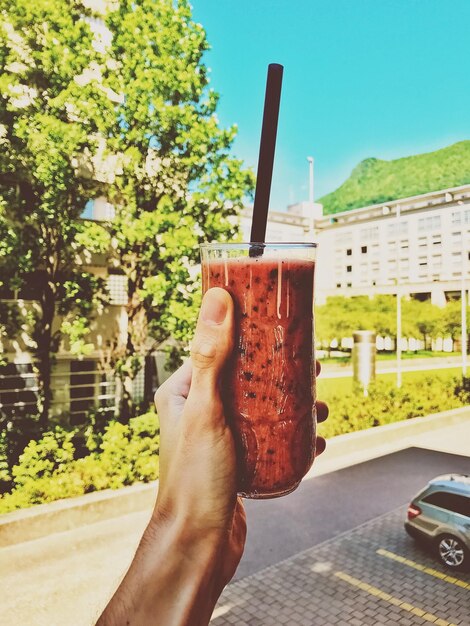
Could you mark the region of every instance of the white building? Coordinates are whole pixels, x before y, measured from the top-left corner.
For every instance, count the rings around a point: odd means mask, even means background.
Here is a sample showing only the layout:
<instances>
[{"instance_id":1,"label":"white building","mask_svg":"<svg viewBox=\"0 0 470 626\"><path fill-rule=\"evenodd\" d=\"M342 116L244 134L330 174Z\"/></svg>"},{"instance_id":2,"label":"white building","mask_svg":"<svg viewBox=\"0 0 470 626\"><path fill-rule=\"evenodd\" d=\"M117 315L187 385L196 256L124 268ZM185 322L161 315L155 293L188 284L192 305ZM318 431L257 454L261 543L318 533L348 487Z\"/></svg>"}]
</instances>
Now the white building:
<instances>
[{"instance_id":1,"label":"white building","mask_svg":"<svg viewBox=\"0 0 470 626\"><path fill-rule=\"evenodd\" d=\"M367 295L396 293L397 282L401 287L401 293L406 296L412 295L421 299L431 298L433 303L443 306L448 298L459 294L462 287L462 281L469 278L470 224L470 185L457 187L392 201L323 217L315 221L319 249L316 281L317 295L320 302L330 295Z\"/></svg>"},{"instance_id":2,"label":"white building","mask_svg":"<svg viewBox=\"0 0 470 626\"><path fill-rule=\"evenodd\" d=\"M306 202L290 206L287 212L269 212L266 241L277 242L300 241L315 241L319 243L316 278L316 300L322 304L328 296L337 295L349 296L383 294L395 294L399 281L402 295L431 300L442 307L450 297L460 297L463 280L470 278L470 185L457 187L387 202L323 217L321 205ZM242 213L241 222L243 241L249 241L252 210L247 208Z\"/></svg>"},{"instance_id":3,"label":"white building","mask_svg":"<svg viewBox=\"0 0 470 626\"><path fill-rule=\"evenodd\" d=\"M303 202L298 204L290 205L286 212L269 211L268 218L265 241L268 242L301 242L316 241L317 237L314 228L314 220L322 216L322 205L315 203ZM252 207L246 207L241 214L241 228L243 241L249 241L252 221Z\"/></svg>"}]
</instances>

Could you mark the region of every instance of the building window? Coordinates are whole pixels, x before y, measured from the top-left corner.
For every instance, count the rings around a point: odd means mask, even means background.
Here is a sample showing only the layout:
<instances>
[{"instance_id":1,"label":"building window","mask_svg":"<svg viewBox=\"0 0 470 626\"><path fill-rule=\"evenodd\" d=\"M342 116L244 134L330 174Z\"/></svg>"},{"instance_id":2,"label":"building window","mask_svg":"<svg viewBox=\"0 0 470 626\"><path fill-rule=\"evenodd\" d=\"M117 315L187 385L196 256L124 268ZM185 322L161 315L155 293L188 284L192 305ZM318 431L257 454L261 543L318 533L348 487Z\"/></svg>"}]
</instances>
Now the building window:
<instances>
[{"instance_id":1,"label":"building window","mask_svg":"<svg viewBox=\"0 0 470 626\"><path fill-rule=\"evenodd\" d=\"M352 243L352 233L351 231L348 231L339 233L338 234L335 238L335 245L341 247L343 250L345 246L353 244Z\"/></svg>"},{"instance_id":2,"label":"building window","mask_svg":"<svg viewBox=\"0 0 470 626\"><path fill-rule=\"evenodd\" d=\"M336 283L336 288L341 288L341 283Z\"/></svg>"},{"instance_id":3,"label":"building window","mask_svg":"<svg viewBox=\"0 0 470 626\"><path fill-rule=\"evenodd\" d=\"M350 266L347 266L346 270L348 273L352 272L352 266L348 265Z\"/></svg>"},{"instance_id":4,"label":"building window","mask_svg":"<svg viewBox=\"0 0 470 626\"><path fill-rule=\"evenodd\" d=\"M429 231L436 230L441 228L441 218L438 214L433 216L429 216L418 219L418 231L424 232Z\"/></svg>"},{"instance_id":5,"label":"building window","mask_svg":"<svg viewBox=\"0 0 470 626\"><path fill-rule=\"evenodd\" d=\"M72 425L78 425L84 423L89 412L94 406L96 399L96 365L94 360L87 360L77 361L70 361L70 419Z\"/></svg>"},{"instance_id":6,"label":"building window","mask_svg":"<svg viewBox=\"0 0 470 626\"><path fill-rule=\"evenodd\" d=\"M466 209L463 213L461 211L455 212L452 213L451 220L453 225L455 225L459 226L463 223L465 224L469 224L470 222L470 210Z\"/></svg>"},{"instance_id":7,"label":"building window","mask_svg":"<svg viewBox=\"0 0 470 626\"><path fill-rule=\"evenodd\" d=\"M123 275L119 274L110 274L107 279L107 286L109 294L110 300L110 304L115 305L125 305L128 303L127 282L127 277Z\"/></svg>"},{"instance_id":8,"label":"building window","mask_svg":"<svg viewBox=\"0 0 470 626\"><path fill-rule=\"evenodd\" d=\"M397 221L395 220L388 224L387 231L388 237L396 236L398 233L398 236L407 234L408 228L408 221L400 221L398 227Z\"/></svg>"},{"instance_id":9,"label":"building window","mask_svg":"<svg viewBox=\"0 0 470 626\"><path fill-rule=\"evenodd\" d=\"M379 229L376 225L376 227L363 228L360 232L360 238L364 241L373 241L378 239L379 235Z\"/></svg>"},{"instance_id":10,"label":"building window","mask_svg":"<svg viewBox=\"0 0 470 626\"><path fill-rule=\"evenodd\" d=\"M352 283L347 283L347 285L345 285L349 288L352 287Z\"/></svg>"},{"instance_id":11,"label":"building window","mask_svg":"<svg viewBox=\"0 0 470 626\"><path fill-rule=\"evenodd\" d=\"M347 256L351 256L352 254L352 248L351 250L350 248L346 250L346 254Z\"/></svg>"},{"instance_id":12,"label":"building window","mask_svg":"<svg viewBox=\"0 0 470 626\"><path fill-rule=\"evenodd\" d=\"M367 252L367 246L362 246L361 248L361 252L362 254L366 254Z\"/></svg>"}]
</instances>

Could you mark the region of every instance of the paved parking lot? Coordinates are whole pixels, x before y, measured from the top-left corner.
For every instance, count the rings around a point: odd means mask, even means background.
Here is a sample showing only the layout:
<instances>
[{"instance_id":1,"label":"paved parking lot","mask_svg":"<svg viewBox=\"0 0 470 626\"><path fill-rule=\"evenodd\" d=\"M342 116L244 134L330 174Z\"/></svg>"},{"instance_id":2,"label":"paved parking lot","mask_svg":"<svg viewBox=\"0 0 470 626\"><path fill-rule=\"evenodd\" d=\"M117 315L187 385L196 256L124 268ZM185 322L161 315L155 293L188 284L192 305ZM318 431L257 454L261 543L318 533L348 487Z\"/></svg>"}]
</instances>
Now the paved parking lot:
<instances>
[{"instance_id":1,"label":"paved parking lot","mask_svg":"<svg viewBox=\"0 0 470 626\"><path fill-rule=\"evenodd\" d=\"M295 626L353 626L377 625L402 626L433 623L437 626L470 626L470 575L465 573L449 573L425 550L406 535L403 526L406 507L401 508L379 517L337 537L300 553L284 561L229 585L221 599L211 622L215 626L237 625L248 626L290 625Z\"/></svg>"}]
</instances>

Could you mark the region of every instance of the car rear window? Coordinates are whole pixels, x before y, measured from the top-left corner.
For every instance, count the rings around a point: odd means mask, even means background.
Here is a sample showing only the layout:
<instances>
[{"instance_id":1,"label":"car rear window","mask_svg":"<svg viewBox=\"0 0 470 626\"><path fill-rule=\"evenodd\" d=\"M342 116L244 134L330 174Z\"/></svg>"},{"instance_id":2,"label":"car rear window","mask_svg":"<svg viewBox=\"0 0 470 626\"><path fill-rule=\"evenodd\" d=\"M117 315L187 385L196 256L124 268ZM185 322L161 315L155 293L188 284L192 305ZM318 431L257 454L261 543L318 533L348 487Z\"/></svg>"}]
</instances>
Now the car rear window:
<instances>
[{"instance_id":1,"label":"car rear window","mask_svg":"<svg viewBox=\"0 0 470 626\"><path fill-rule=\"evenodd\" d=\"M434 505L447 510L453 512L469 517L470 517L470 498L465 496L446 492L435 492L423 498L423 502Z\"/></svg>"}]
</instances>

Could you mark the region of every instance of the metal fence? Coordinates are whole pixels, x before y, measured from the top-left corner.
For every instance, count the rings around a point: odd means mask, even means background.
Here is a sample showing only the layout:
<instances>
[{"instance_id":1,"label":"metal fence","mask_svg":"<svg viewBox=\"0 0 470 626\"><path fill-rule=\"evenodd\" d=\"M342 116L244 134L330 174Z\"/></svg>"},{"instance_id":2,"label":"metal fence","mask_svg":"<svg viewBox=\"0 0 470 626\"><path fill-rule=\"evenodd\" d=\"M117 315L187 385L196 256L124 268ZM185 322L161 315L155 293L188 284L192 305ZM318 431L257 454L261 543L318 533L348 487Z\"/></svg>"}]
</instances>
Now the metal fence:
<instances>
[{"instance_id":1,"label":"metal fence","mask_svg":"<svg viewBox=\"0 0 470 626\"><path fill-rule=\"evenodd\" d=\"M52 373L52 385L53 399L51 405L51 413L57 415L64 414L69 415L71 424L78 424L84 421L91 410L98 410L103 413L109 413L109 418L114 414L119 398L119 383L115 378L102 372L99 368L96 360L86 359L82 360L61 360L56 364ZM0 412L3 417L12 418L37 414L38 408L38 394L39 390L37 377L33 370L33 363L8 363L0 367Z\"/></svg>"}]
</instances>

